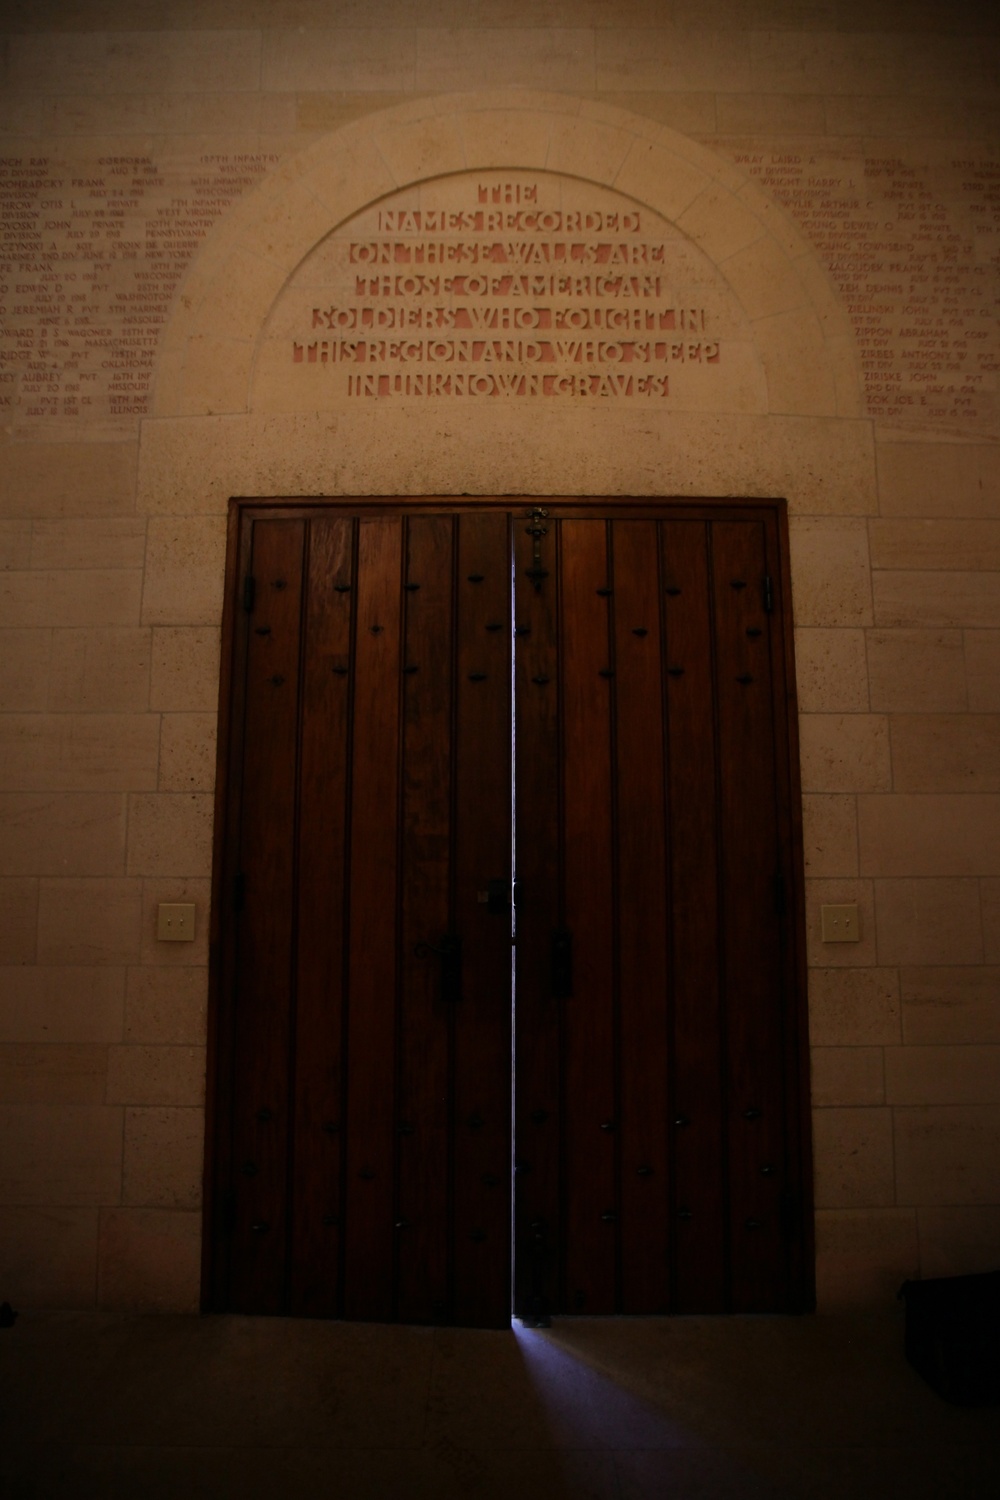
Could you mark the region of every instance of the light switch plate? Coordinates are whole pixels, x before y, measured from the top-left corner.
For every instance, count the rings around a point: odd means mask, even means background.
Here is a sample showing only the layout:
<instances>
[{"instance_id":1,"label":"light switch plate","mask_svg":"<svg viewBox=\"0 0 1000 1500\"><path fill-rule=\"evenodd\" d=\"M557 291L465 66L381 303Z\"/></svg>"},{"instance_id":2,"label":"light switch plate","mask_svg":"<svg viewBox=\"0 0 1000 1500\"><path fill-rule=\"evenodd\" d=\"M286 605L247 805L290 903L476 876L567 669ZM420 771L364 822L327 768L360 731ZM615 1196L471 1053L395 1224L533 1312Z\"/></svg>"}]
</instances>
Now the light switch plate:
<instances>
[{"instance_id":1,"label":"light switch plate","mask_svg":"<svg viewBox=\"0 0 1000 1500\"><path fill-rule=\"evenodd\" d=\"M193 941L195 924L195 903L160 903L158 907L157 920L157 938L161 941Z\"/></svg>"},{"instance_id":2,"label":"light switch plate","mask_svg":"<svg viewBox=\"0 0 1000 1500\"><path fill-rule=\"evenodd\" d=\"M821 906L822 938L823 943L848 942L860 942L860 918L857 904L845 904L841 905L825 904Z\"/></svg>"}]
</instances>

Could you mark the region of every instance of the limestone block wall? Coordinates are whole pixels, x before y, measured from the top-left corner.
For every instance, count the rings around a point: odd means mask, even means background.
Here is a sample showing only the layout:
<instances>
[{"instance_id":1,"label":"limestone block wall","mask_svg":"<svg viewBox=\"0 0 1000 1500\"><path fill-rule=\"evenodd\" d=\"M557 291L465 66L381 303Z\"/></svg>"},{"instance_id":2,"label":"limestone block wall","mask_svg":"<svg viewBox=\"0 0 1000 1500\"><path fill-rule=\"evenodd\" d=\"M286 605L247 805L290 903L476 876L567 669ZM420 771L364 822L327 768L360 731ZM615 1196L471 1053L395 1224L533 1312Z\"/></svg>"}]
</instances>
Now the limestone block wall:
<instances>
[{"instance_id":1,"label":"limestone block wall","mask_svg":"<svg viewBox=\"0 0 1000 1500\"><path fill-rule=\"evenodd\" d=\"M997 290L1000 273L1000 23L992 6L923 0L341 0L167 0L143 8L119 0L6 0L0 69L0 1294L24 1306L194 1308L198 1301L209 882L226 502L230 494L618 494L786 496L790 513L807 868L819 1304L887 1299L903 1277L983 1269L1000 1264L1000 519ZM634 304L675 322L661 341L656 388L611 382L616 354L557 355L588 385L543 384L528 354L510 356L508 394L431 386L430 353L366 364L375 386L349 387L352 371L324 365L313 311L352 303L351 247L414 234L412 214L468 213L495 188L555 212L642 216L635 238L663 255L632 270L663 281ZM157 905L195 901L195 943L157 941ZM858 902L861 942L823 943L820 906ZM411 287L388 300L419 312L437 304ZM486 229L451 230L454 243L489 244ZM705 315L696 339L677 323L682 308Z\"/></svg>"}]
</instances>

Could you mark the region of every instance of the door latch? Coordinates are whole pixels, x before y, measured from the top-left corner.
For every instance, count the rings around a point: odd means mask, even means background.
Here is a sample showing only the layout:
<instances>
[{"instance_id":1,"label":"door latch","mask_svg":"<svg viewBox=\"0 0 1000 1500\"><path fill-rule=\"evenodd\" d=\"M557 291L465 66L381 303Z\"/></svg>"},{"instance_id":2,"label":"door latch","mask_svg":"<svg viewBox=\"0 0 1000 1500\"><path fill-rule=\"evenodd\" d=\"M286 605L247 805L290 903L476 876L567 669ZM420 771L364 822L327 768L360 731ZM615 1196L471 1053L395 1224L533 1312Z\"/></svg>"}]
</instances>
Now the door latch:
<instances>
[{"instance_id":1,"label":"door latch","mask_svg":"<svg viewBox=\"0 0 1000 1500\"><path fill-rule=\"evenodd\" d=\"M549 576L542 564L541 541L548 533L548 528L544 523L549 517L549 513L545 508L536 506L528 512L529 525L525 528L527 533L532 539L532 559L531 566L525 570L527 577L532 581L536 592L540 592L543 581Z\"/></svg>"}]
</instances>

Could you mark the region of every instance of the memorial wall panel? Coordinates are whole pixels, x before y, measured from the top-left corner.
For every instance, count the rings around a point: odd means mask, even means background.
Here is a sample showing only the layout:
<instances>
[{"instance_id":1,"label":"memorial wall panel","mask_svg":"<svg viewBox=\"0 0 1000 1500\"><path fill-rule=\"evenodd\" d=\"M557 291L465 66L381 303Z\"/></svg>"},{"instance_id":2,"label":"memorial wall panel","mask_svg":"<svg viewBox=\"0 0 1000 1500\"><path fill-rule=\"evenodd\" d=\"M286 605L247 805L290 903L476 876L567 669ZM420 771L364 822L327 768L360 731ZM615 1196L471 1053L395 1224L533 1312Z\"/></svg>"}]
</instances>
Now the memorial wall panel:
<instances>
[{"instance_id":1,"label":"memorial wall panel","mask_svg":"<svg viewBox=\"0 0 1000 1500\"><path fill-rule=\"evenodd\" d=\"M211 228L279 159L276 154L256 152L157 156L153 151L78 157L61 142L58 154L0 155L0 421L14 433L36 440L69 435L131 433L149 410L158 344L180 282Z\"/></svg>"},{"instance_id":2,"label":"memorial wall panel","mask_svg":"<svg viewBox=\"0 0 1000 1500\"><path fill-rule=\"evenodd\" d=\"M352 400L504 396L664 402L671 410L762 411L768 397L746 316L726 282L727 264L713 265L679 229L631 198L559 174L494 172L440 178L390 196L330 231L288 284L270 322L255 376L254 406L271 412L328 409ZM31 436L129 432L148 414L159 343L186 271L212 229L281 159L277 152L139 153L75 157L64 145L57 155L0 155L0 417L11 432ZM835 149L740 149L761 144L730 139L719 142L750 181L783 207L815 252L853 327L868 414L883 423L962 435L1000 436L996 388L1000 354L995 292L1000 256L1000 162L980 146L965 150L877 141Z\"/></svg>"},{"instance_id":3,"label":"memorial wall panel","mask_svg":"<svg viewBox=\"0 0 1000 1500\"><path fill-rule=\"evenodd\" d=\"M860 357L867 409L875 419L894 424L930 426L966 435L978 432L1000 437L997 378L1000 367L996 290L1000 261L1000 160L978 148L963 150L901 145L898 140L866 142L863 150L733 150L733 160L791 215L817 253L850 315Z\"/></svg>"}]
</instances>

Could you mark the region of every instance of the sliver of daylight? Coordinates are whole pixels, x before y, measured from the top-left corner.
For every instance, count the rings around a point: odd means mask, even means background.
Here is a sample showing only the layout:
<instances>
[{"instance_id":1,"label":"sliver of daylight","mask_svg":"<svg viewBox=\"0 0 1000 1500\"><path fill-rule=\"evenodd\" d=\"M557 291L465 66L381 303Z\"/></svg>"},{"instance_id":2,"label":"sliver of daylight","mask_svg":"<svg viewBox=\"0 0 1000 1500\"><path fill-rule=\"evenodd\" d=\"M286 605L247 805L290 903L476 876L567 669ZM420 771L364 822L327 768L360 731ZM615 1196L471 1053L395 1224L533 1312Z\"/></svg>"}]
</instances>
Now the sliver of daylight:
<instances>
[{"instance_id":1,"label":"sliver of daylight","mask_svg":"<svg viewBox=\"0 0 1000 1500\"><path fill-rule=\"evenodd\" d=\"M605 1372L598 1370L560 1343L557 1324L550 1330L528 1329L515 1319L512 1327L525 1370L551 1433L551 1445L560 1457L564 1487L552 1500L691 1500L733 1500L774 1494L767 1480L746 1461L748 1455L727 1452L668 1410L669 1397L665 1391L663 1406L632 1391Z\"/></svg>"},{"instance_id":2,"label":"sliver of daylight","mask_svg":"<svg viewBox=\"0 0 1000 1500\"><path fill-rule=\"evenodd\" d=\"M516 570L513 544L510 548L510 594L509 615L511 631L510 662L510 772L511 866L510 873L511 955L510 988L511 1004L510 1152L510 1288L512 1317L515 1280L516 1205L515 1201L516 1103L516 931L515 883L517 864L516 829L516 631Z\"/></svg>"}]
</instances>

